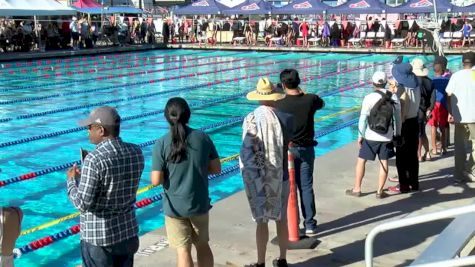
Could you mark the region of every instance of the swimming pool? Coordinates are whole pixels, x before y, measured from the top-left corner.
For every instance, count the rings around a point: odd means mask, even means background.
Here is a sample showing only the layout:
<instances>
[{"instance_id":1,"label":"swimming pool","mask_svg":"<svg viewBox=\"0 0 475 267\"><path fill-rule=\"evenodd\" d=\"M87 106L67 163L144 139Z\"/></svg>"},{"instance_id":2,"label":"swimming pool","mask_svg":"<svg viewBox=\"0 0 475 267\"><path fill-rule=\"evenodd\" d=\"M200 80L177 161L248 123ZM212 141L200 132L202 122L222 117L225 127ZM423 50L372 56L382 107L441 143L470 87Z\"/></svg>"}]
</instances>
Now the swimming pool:
<instances>
[{"instance_id":1,"label":"swimming pool","mask_svg":"<svg viewBox=\"0 0 475 267\"><path fill-rule=\"evenodd\" d=\"M149 188L151 144L168 130L162 111L168 98L178 96L185 97L192 106L191 126L198 128L205 127L215 143L222 158L238 154L241 137L241 118L257 106L244 98L246 91L253 89L258 78L264 74L276 82L280 71L285 68L295 68L299 70L306 91L323 95L327 106L316 114L316 130L320 137L316 152L319 156L353 141L356 136L355 120L362 97L372 89L367 82L374 70L389 71L394 56L372 55L289 53L268 53L224 51L160 50L150 52L113 54L99 56L6 63L1 65L0 72L4 78L0 81L0 178L0 206L11 205L19 206L26 212L22 227L26 230L76 212L66 197L65 168L79 159L79 148L94 149L88 142L86 131L77 127L77 120L87 116L91 109L106 104L117 107L124 120L121 135L125 141L142 144L146 160L146 166L139 188L145 188L137 198L138 201L156 196L162 190ZM78 235L74 235L37 250L27 253L15 261L16 266L74 266L80 263ZM238 162L234 159L224 163L224 167L230 170L228 174L212 179L210 185L211 198L215 202L242 189L242 180L234 168ZM164 225L160 200L148 206L137 210L141 235ZM20 236L16 247L23 247L31 242L65 230L77 224L78 217ZM459 62L450 57L450 68L459 69Z\"/></svg>"}]
</instances>

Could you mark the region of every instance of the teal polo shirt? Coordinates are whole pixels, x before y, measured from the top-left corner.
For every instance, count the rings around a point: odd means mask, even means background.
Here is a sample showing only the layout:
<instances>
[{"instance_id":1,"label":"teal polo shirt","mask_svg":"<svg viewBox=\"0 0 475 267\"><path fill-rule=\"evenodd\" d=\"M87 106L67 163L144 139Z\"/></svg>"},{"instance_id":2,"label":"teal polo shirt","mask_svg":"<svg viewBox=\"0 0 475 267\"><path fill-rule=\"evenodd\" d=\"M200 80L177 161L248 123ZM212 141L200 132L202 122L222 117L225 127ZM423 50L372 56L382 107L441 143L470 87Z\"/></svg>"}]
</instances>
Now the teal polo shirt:
<instances>
[{"instance_id":1,"label":"teal polo shirt","mask_svg":"<svg viewBox=\"0 0 475 267\"><path fill-rule=\"evenodd\" d=\"M205 214L211 209L208 186L208 167L210 161L219 158L217 151L210 137L204 132L187 127L186 129L187 135L187 155L185 159L178 163L174 163L167 161L171 146L171 134L169 133L159 139L153 148L152 171L163 171L165 177L163 185L164 190L163 209L166 216L182 218Z\"/></svg>"}]
</instances>

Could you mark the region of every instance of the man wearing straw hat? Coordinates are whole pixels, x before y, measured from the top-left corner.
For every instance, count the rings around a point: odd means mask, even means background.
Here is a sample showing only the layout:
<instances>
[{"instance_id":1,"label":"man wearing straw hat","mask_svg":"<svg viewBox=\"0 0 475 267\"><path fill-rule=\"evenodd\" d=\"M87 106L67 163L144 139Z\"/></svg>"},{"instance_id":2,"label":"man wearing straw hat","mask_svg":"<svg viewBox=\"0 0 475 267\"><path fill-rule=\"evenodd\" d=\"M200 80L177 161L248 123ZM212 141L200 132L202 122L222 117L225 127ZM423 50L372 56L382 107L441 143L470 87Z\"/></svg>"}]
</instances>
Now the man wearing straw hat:
<instances>
[{"instance_id":1,"label":"man wearing straw hat","mask_svg":"<svg viewBox=\"0 0 475 267\"><path fill-rule=\"evenodd\" d=\"M287 267L286 256L288 236L287 220L286 216L289 191L287 156L288 144L292 126L292 115L278 111L274 108L276 101L284 98L285 94L277 91L268 78L259 78L256 90L247 94L247 99L260 102L260 106L246 116L243 125L243 141L240 152L240 165L246 193L250 206L252 215L257 224L256 234L257 252L258 256L257 262L246 266L251 267L264 267L266 250L269 237L268 226L268 220L275 220L277 228L277 235L280 251L280 256L272 262L274 267Z\"/></svg>"}]
</instances>

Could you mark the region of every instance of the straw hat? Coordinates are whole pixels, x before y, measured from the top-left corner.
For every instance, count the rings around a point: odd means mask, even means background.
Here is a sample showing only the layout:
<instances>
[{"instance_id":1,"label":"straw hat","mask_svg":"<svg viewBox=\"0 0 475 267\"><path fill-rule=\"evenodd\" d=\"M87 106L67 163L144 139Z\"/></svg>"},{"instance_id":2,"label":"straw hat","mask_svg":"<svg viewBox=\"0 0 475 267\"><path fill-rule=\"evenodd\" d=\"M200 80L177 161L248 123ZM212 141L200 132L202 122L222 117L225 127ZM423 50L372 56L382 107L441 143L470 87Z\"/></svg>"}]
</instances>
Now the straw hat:
<instances>
[{"instance_id":1,"label":"straw hat","mask_svg":"<svg viewBox=\"0 0 475 267\"><path fill-rule=\"evenodd\" d=\"M413 70L412 70L415 75L421 77L427 76L429 72L429 71L425 66L423 60L419 58L414 58L411 63Z\"/></svg>"},{"instance_id":2,"label":"straw hat","mask_svg":"<svg viewBox=\"0 0 475 267\"><path fill-rule=\"evenodd\" d=\"M260 78L257 83L256 90L252 91L247 94L247 99L249 100L266 101L276 101L285 98L285 94L277 92L273 85L267 77L263 77L265 78Z\"/></svg>"}]
</instances>

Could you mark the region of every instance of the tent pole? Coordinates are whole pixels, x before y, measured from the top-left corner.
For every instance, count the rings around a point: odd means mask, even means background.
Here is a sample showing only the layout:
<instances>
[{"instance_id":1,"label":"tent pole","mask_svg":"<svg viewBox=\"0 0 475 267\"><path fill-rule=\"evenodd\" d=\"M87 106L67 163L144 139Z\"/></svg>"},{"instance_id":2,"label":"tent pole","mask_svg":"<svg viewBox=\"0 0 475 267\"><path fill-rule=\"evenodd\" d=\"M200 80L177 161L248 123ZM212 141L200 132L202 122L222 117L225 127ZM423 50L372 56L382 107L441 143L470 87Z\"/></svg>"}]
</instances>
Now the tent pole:
<instances>
[{"instance_id":1,"label":"tent pole","mask_svg":"<svg viewBox=\"0 0 475 267\"><path fill-rule=\"evenodd\" d=\"M38 31L38 24L37 17L38 16L34 15L34 25L35 29L38 39L38 44L39 48L38 46L40 53L41 51L41 44L42 46L41 39L41 32Z\"/></svg>"},{"instance_id":2,"label":"tent pole","mask_svg":"<svg viewBox=\"0 0 475 267\"><path fill-rule=\"evenodd\" d=\"M219 42L221 46L222 42L222 34L224 23L220 25L220 40L219 41L221 42Z\"/></svg>"},{"instance_id":3,"label":"tent pole","mask_svg":"<svg viewBox=\"0 0 475 267\"><path fill-rule=\"evenodd\" d=\"M433 5L434 3L433 7L434 5L434 11L435 21L438 25L438 20L437 7L436 0L433 0Z\"/></svg>"}]
</instances>

